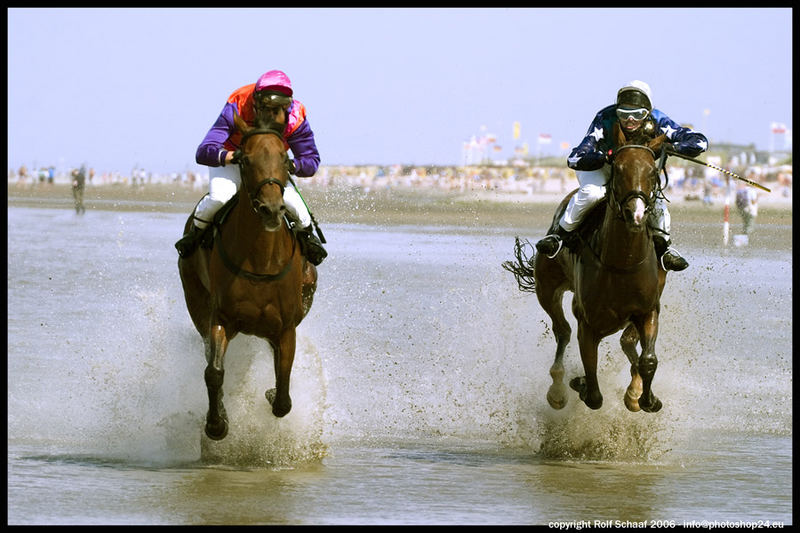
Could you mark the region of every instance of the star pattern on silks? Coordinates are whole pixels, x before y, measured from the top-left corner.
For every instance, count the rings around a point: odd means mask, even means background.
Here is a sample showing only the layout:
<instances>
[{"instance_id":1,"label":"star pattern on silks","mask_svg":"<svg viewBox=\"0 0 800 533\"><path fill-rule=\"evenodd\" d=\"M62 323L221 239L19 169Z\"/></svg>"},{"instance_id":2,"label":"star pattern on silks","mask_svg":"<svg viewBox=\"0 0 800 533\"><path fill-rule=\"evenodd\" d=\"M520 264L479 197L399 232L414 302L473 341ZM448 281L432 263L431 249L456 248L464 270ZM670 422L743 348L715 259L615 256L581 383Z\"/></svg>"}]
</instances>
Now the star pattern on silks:
<instances>
[{"instance_id":1,"label":"star pattern on silks","mask_svg":"<svg viewBox=\"0 0 800 533\"><path fill-rule=\"evenodd\" d=\"M697 142L698 147L702 148L703 151L706 151L708 147L707 141L703 140Z\"/></svg>"},{"instance_id":2,"label":"star pattern on silks","mask_svg":"<svg viewBox=\"0 0 800 533\"><path fill-rule=\"evenodd\" d=\"M596 142L597 142L604 138L603 129L601 128L595 127L593 132L589 134L589 135L594 137Z\"/></svg>"},{"instance_id":3,"label":"star pattern on silks","mask_svg":"<svg viewBox=\"0 0 800 533\"><path fill-rule=\"evenodd\" d=\"M672 139L673 135L677 132L677 130L672 128L670 125L666 125L666 126L661 128L661 129L667 137L667 138Z\"/></svg>"}]
</instances>

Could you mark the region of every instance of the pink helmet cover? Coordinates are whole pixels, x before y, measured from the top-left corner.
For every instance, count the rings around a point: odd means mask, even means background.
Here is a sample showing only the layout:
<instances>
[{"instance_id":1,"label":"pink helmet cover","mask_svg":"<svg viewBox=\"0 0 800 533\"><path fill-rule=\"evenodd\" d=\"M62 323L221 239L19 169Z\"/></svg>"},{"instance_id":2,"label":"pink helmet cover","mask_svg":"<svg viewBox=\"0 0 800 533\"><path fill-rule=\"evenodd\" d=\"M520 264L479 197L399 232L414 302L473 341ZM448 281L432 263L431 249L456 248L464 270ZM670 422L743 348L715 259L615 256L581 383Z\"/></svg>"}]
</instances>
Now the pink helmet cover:
<instances>
[{"instance_id":1,"label":"pink helmet cover","mask_svg":"<svg viewBox=\"0 0 800 533\"><path fill-rule=\"evenodd\" d=\"M257 92L264 90L271 90L278 91L288 96L292 96L293 94L289 77L283 72L279 70L272 70L263 74L256 83L255 90Z\"/></svg>"}]
</instances>

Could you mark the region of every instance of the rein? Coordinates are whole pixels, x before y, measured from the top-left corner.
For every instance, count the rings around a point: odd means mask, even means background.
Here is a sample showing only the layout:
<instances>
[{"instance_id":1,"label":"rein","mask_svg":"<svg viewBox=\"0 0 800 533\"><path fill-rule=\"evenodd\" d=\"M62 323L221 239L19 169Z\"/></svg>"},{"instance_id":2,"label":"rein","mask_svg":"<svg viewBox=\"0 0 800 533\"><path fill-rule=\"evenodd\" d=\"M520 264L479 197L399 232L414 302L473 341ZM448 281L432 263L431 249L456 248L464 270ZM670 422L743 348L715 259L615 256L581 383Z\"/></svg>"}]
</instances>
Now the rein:
<instances>
[{"instance_id":1,"label":"rein","mask_svg":"<svg viewBox=\"0 0 800 533\"><path fill-rule=\"evenodd\" d=\"M290 259L281 271L275 274L258 274L243 269L232 261L225 251L221 241L221 230L216 233L217 246L220 258L225 266L235 275L239 276L252 281L262 282L271 281L276 281L282 279L289 271L291 267L291 258L294 254L297 242L295 238L292 238L292 252L289 257ZM285 226L289 232L288 226Z\"/></svg>"},{"instance_id":2,"label":"rein","mask_svg":"<svg viewBox=\"0 0 800 533\"><path fill-rule=\"evenodd\" d=\"M645 213L650 212L655 204L656 199L660 196L663 197L663 189L660 185L658 178L659 173L663 169L666 177L666 170L664 166L666 151L662 148L660 156L657 156L655 152L648 146L635 144L621 146L617 149L617 153L622 150L632 148L643 149L647 151L652 155L654 162L657 162L654 170L655 174L656 185L653 192L648 195L641 191L630 191L619 202L616 198L614 191L613 182L615 178L614 166L612 164L612 173L610 181L608 204L615 212L615 218L625 221L624 220L621 206L632 198L640 197L645 204ZM642 260L635 264L627 267L618 267L605 263L590 242L587 242L588 247L599 264L610 271L618 273L627 273L635 271L638 267L646 261L647 257L643 257Z\"/></svg>"},{"instance_id":3,"label":"rein","mask_svg":"<svg viewBox=\"0 0 800 533\"><path fill-rule=\"evenodd\" d=\"M276 281L282 279L290 271L292 263L291 259L294 255L297 243L296 238L292 237L292 251L286 264L281 271L275 274L260 274L248 271L235 264L230 258L224 248L222 243L221 226L216 233L217 246L220 258L225 266L235 275L253 281L259 282ZM285 184L278 179L270 177L259 182L251 192L244 179L242 181L244 185L254 213L258 212L256 206L256 196L263 186L270 184L274 184L279 187L282 196L285 190ZM266 134L276 135L279 139L284 140L283 134L278 130L271 128L255 128L244 133L241 140L241 145L244 146L246 140L255 135ZM240 175L245 158L240 152L234 159L240 167ZM287 231L291 232L287 224L283 224ZM284 159L289 158L284 152Z\"/></svg>"},{"instance_id":4,"label":"rein","mask_svg":"<svg viewBox=\"0 0 800 533\"><path fill-rule=\"evenodd\" d=\"M282 196L285 190L285 184L281 181L275 178L270 177L265 179L258 183L252 191L245 185L253 210L257 212L254 204L258 193L262 187L268 184L274 184L279 186ZM282 141L284 141L283 134L278 130L271 128L255 128L244 133L240 142L243 147L246 140L253 136L263 134L269 134L277 136ZM241 156L236 159L241 171L244 158L245 157ZM288 155L284 154L284 159L288 158Z\"/></svg>"},{"instance_id":5,"label":"rein","mask_svg":"<svg viewBox=\"0 0 800 533\"><path fill-rule=\"evenodd\" d=\"M648 195L641 191L629 191L622 199L618 201L614 192L613 182L615 177L614 167L612 164L612 173L610 181L612 185L609 192L609 204L613 206L618 218L622 219L622 211L621 206L632 198L640 197L645 204L645 211L648 212L652 210L657 196L656 191L661 192L661 188L657 185L654 192ZM644 145L633 144L631 145L624 145L617 149L617 153L625 149L634 148L647 150L652 155L654 162L659 158L652 149ZM656 177L656 181L659 171L658 165L655 169ZM664 159L662 156L660 165L663 164Z\"/></svg>"}]
</instances>

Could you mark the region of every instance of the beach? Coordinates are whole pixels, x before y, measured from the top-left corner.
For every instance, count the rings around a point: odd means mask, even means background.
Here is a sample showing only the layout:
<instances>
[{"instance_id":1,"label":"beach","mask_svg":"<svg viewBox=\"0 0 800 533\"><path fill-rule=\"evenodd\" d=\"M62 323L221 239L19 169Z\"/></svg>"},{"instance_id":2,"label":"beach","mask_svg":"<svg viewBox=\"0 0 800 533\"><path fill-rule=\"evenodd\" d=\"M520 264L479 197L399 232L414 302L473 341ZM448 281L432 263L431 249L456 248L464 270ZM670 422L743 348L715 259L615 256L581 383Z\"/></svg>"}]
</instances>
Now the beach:
<instances>
[{"instance_id":1,"label":"beach","mask_svg":"<svg viewBox=\"0 0 800 533\"><path fill-rule=\"evenodd\" d=\"M525 228L549 227L556 206L564 196L563 186L553 179L536 193L513 193L488 190L460 192L402 188L365 191L356 187L320 186L304 187L300 181L301 192L320 226L326 223L353 223L379 225L406 225L461 226L476 228L483 225ZM136 186L124 184L87 186L84 197L86 210L144 211L178 213L184 212L188 215L206 191L179 184L151 184ZM8 206L24 207L73 208L71 186L57 183L19 186L10 183L8 187ZM686 222L722 225L724 217L724 201L717 196L712 205L706 205L698 199L687 200L681 193L668 195L674 227ZM774 224L790 225L792 216L792 195L784 196L775 187L770 194L759 190L759 212L755 226ZM738 231L740 220L731 201L729 216L732 233Z\"/></svg>"}]
</instances>

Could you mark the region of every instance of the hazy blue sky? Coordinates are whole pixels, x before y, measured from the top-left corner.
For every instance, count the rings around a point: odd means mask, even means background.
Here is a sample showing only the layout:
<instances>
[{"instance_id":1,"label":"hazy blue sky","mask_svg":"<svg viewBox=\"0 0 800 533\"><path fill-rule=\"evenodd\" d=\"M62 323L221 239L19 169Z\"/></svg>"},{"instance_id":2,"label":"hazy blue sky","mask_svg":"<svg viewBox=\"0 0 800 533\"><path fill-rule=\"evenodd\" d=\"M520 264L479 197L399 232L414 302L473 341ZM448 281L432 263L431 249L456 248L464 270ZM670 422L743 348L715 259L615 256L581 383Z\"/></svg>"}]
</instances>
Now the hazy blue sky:
<instances>
[{"instance_id":1,"label":"hazy blue sky","mask_svg":"<svg viewBox=\"0 0 800 533\"><path fill-rule=\"evenodd\" d=\"M8 166L52 164L62 168L85 162L97 169L127 172L136 164L158 173L195 169L194 152L233 89L255 81L266 69L281 68L291 77L297 98L306 105L323 164L454 164L462 161L462 143L483 132L494 133L503 149L496 157L511 156L514 145L527 141L533 152L540 133L551 134L553 142L542 147L542 153L559 153L560 143L578 144L598 109L613 102L618 88L630 79L645 79L652 87L654 104L678 122L692 124L713 142L755 143L758 149L769 149L773 121L792 127L792 10L788 8L629 9L625 8L351 9L8 9ZM521 139L512 140L513 122L521 123Z\"/></svg>"}]
</instances>

